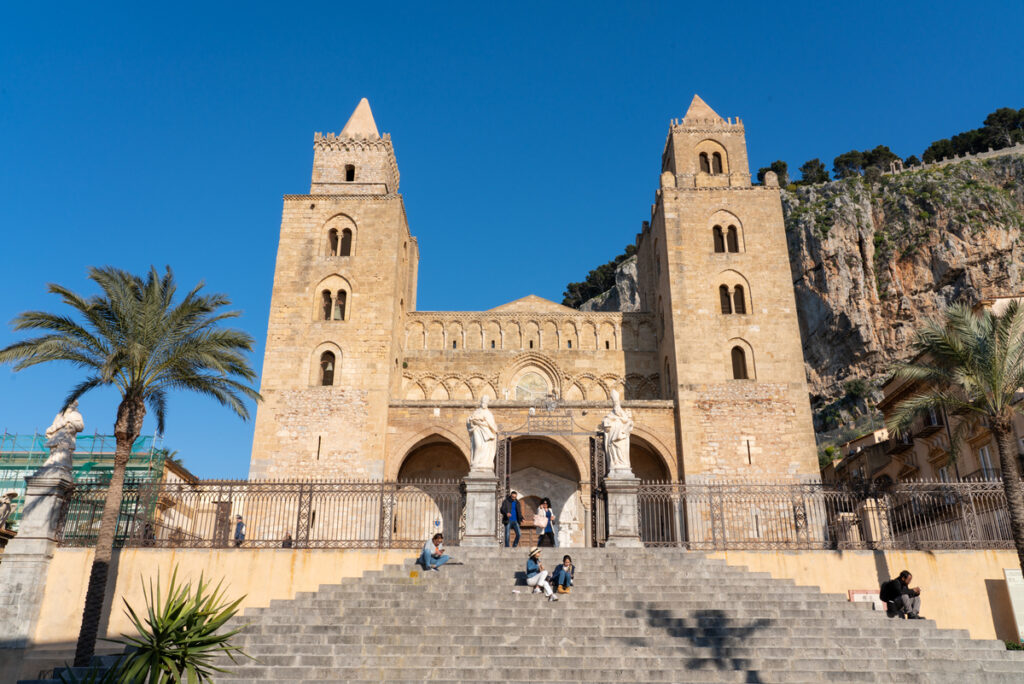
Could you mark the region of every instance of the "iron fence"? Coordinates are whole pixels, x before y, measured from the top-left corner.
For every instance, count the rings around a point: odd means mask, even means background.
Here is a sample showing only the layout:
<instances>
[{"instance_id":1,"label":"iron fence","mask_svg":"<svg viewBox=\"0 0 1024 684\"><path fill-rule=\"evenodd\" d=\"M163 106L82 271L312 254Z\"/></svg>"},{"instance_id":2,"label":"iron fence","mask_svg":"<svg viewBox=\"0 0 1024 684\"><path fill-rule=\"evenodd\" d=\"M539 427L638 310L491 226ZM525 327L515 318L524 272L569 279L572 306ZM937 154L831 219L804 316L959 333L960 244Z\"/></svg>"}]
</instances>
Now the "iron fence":
<instances>
[{"instance_id":1,"label":"iron fence","mask_svg":"<svg viewBox=\"0 0 1024 684\"><path fill-rule=\"evenodd\" d=\"M806 484L726 483L693 485L665 482L641 482L638 499L641 538L646 546L684 546L695 550L788 549L930 549L1013 548L1009 520L1001 480L945 482L920 481L895 484L883 491L867 488Z\"/></svg>"},{"instance_id":2,"label":"iron fence","mask_svg":"<svg viewBox=\"0 0 1024 684\"><path fill-rule=\"evenodd\" d=\"M448 545L458 545L464 525L464 497L460 481L421 481L389 482L335 482L203 481L195 484L177 483L126 482L115 535L116 547L195 548L417 548L436 532L444 533ZM96 544L107 487L105 483L78 483L66 507L59 540L62 546L90 546Z\"/></svg>"}]
</instances>

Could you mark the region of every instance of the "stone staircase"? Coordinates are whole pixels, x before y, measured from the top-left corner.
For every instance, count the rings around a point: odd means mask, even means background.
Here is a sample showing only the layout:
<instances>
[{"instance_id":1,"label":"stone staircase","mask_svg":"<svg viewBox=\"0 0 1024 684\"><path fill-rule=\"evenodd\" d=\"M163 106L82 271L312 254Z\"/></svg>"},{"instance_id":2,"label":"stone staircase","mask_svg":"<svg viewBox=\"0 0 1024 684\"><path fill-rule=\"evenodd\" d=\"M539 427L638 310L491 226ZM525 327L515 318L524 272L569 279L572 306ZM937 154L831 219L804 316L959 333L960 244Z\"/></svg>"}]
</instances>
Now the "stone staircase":
<instances>
[{"instance_id":1,"label":"stone staircase","mask_svg":"<svg viewBox=\"0 0 1024 684\"><path fill-rule=\"evenodd\" d=\"M673 549L545 549L545 566L550 570L567 550L577 563L576 588L558 602L548 602L523 585L526 550L464 548L451 551L460 565L447 565L438 572L422 573L412 561L271 604L268 608L247 609L237 622L248 625L238 642L256 660L233 666L233 674L217 676L217 681L344 682L591 682L887 682L1024 683L1024 654L1008 651L1001 642L971 640L965 630L939 630L930 620L896 620L840 597L709 559L700 554Z\"/></svg>"},{"instance_id":2,"label":"stone staircase","mask_svg":"<svg viewBox=\"0 0 1024 684\"><path fill-rule=\"evenodd\" d=\"M891 620L867 605L736 567L677 549L544 549L545 566L552 569L566 551L577 561L577 586L558 602L548 602L524 585L525 550L455 548L451 554L464 565L446 565L438 572L423 573L412 561L275 602L266 608L247 609L234 623L247 626L236 642L257 660L223 664L233 673L214 677L217 682L254 681L367 684L371 682L502 682L521 684L543 682L812 683L851 682L957 684L1024 682L1024 653L1007 651L1001 642L971 640L965 630L938 630L932 621Z\"/></svg>"}]
</instances>

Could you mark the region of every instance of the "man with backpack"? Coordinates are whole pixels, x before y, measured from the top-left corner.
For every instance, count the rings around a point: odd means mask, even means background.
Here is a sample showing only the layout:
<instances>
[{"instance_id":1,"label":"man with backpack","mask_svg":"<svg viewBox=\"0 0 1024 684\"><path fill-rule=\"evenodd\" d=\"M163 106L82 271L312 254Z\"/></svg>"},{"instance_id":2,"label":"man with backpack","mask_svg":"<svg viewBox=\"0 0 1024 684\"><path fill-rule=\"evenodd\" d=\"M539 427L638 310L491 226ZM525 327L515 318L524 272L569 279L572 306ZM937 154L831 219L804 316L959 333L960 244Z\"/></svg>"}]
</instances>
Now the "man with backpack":
<instances>
[{"instance_id":1,"label":"man with backpack","mask_svg":"<svg viewBox=\"0 0 1024 684\"><path fill-rule=\"evenodd\" d=\"M883 583L880 588L880 599L886 603L888 617L892 618L904 616L909 619L924 619L919 613L921 601L920 596L921 590L918 586L912 589L909 585L913 578L909 571L903 570L896 579Z\"/></svg>"}]
</instances>

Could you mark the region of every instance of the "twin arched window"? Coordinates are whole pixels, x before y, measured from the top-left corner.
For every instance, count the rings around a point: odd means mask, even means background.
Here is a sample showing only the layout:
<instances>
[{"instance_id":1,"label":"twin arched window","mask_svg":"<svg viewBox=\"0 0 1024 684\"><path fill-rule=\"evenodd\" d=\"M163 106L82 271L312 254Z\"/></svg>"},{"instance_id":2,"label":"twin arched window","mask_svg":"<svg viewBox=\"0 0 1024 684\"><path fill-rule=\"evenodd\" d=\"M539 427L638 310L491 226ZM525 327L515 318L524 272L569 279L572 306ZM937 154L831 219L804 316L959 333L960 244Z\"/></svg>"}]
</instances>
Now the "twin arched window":
<instances>
[{"instance_id":1,"label":"twin arched window","mask_svg":"<svg viewBox=\"0 0 1024 684\"><path fill-rule=\"evenodd\" d=\"M730 225L724 231L721 225L715 225L713 228L713 237L714 251L717 253L724 253L727 251L730 253L739 253L739 245L738 228L734 225Z\"/></svg>"},{"instance_id":2,"label":"twin arched window","mask_svg":"<svg viewBox=\"0 0 1024 684\"><path fill-rule=\"evenodd\" d=\"M336 357L334 353L330 351L326 351L321 354L320 359L319 384L322 386L332 386L334 378L336 362Z\"/></svg>"},{"instance_id":3,"label":"twin arched window","mask_svg":"<svg viewBox=\"0 0 1024 684\"><path fill-rule=\"evenodd\" d=\"M719 288L720 305L722 314L747 314L745 295L744 289L742 285L736 285L731 292L729 287L723 284Z\"/></svg>"},{"instance_id":4,"label":"twin arched window","mask_svg":"<svg viewBox=\"0 0 1024 684\"><path fill-rule=\"evenodd\" d=\"M722 155L718 152L714 152L709 156L707 152L701 152L699 155L699 171L714 175L722 174L724 168Z\"/></svg>"},{"instance_id":5,"label":"twin arched window","mask_svg":"<svg viewBox=\"0 0 1024 684\"><path fill-rule=\"evenodd\" d=\"M330 290L325 289L321 292L322 320L346 320L347 293L344 289L332 294Z\"/></svg>"},{"instance_id":6,"label":"twin arched window","mask_svg":"<svg viewBox=\"0 0 1024 684\"><path fill-rule=\"evenodd\" d=\"M351 256L353 234L351 229L345 228L339 232L337 229L333 228L328 231L327 256Z\"/></svg>"}]
</instances>

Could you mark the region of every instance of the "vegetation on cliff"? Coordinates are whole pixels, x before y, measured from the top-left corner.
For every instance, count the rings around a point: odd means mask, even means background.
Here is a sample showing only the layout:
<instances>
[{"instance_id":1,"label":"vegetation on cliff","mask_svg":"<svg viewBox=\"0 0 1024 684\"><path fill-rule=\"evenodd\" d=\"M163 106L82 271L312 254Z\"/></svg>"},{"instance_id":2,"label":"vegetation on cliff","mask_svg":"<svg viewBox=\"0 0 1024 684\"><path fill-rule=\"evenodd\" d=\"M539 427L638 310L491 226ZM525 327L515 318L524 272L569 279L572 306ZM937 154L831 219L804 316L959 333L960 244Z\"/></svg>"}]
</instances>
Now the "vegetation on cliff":
<instances>
[{"instance_id":1,"label":"vegetation on cliff","mask_svg":"<svg viewBox=\"0 0 1024 684\"><path fill-rule=\"evenodd\" d=\"M623 253L617 256L612 260L590 271L584 281L569 283L563 293L563 305L579 309L583 303L611 289L615 284L615 275L616 267L623 261L637 252L634 244L628 244L625 248Z\"/></svg>"}]
</instances>

